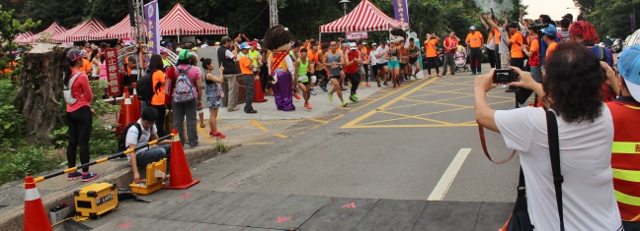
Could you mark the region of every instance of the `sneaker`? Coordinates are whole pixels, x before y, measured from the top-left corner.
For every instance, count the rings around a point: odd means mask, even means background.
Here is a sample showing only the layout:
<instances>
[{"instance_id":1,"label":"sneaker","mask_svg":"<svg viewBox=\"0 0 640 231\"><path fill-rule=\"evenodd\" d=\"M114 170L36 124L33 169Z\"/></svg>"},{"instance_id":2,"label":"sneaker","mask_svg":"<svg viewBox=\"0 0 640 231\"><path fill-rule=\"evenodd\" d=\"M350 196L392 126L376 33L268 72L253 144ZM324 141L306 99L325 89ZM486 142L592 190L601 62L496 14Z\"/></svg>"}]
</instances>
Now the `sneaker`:
<instances>
[{"instance_id":1,"label":"sneaker","mask_svg":"<svg viewBox=\"0 0 640 231\"><path fill-rule=\"evenodd\" d=\"M317 94L313 88L311 88L310 91L311 94L315 96Z\"/></svg>"},{"instance_id":2,"label":"sneaker","mask_svg":"<svg viewBox=\"0 0 640 231\"><path fill-rule=\"evenodd\" d=\"M379 81L378 80L377 85L380 89L381 87L381 85Z\"/></svg>"},{"instance_id":3,"label":"sneaker","mask_svg":"<svg viewBox=\"0 0 640 231\"><path fill-rule=\"evenodd\" d=\"M367 87L371 87L371 85L367 82L365 86Z\"/></svg>"},{"instance_id":4,"label":"sneaker","mask_svg":"<svg viewBox=\"0 0 640 231\"><path fill-rule=\"evenodd\" d=\"M437 77L442 77L443 75L442 74L438 74Z\"/></svg>"},{"instance_id":5,"label":"sneaker","mask_svg":"<svg viewBox=\"0 0 640 231\"><path fill-rule=\"evenodd\" d=\"M332 102L333 102L333 94L329 93L328 93L329 101Z\"/></svg>"},{"instance_id":6,"label":"sneaker","mask_svg":"<svg viewBox=\"0 0 640 231\"><path fill-rule=\"evenodd\" d=\"M386 80L383 84L384 86L388 86L388 82Z\"/></svg>"},{"instance_id":7,"label":"sneaker","mask_svg":"<svg viewBox=\"0 0 640 231\"><path fill-rule=\"evenodd\" d=\"M483 73L480 71L478 71L477 74L480 75Z\"/></svg>"},{"instance_id":8,"label":"sneaker","mask_svg":"<svg viewBox=\"0 0 640 231\"><path fill-rule=\"evenodd\" d=\"M215 137L220 138L218 139L223 139L227 137L223 134L219 132L217 132L216 134L215 132Z\"/></svg>"},{"instance_id":9,"label":"sneaker","mask_svg":"<svg viewBox=\"0 0 640 231\"><path fill-rule=\"evenodd\" d=\"M327 86L320 86L320 87L324 92L328 92L328 91L326 87Z\"/></svg>"},{"instance_id":10,"label":"sneaker","mask_svg":"<svg viewBox=\"0 0 640 231\"><path fill-rule=\"evenodd\" d=\"M358 99L356 95L354 94L355 95L351 95L349 98L349 100L351 100L353 102L358 102Z\"/></svg>"},{"instance_id":11,"label":"sneaker","mask_svg":"<svg viewBox=\"0 0 640 231\"><path fill-rule=\"evenodd\" d=\"M473 71L471 75L476 75L475 71L474 73Z\"/></svg>"},{"instance_id":12,"label":"sneaker","mask_svg":"<svg viewBox=\"0 0 640 231\"><path fill-rule=\"evenodd\" d=\"M81 173L77 171L70 173L68 173L68 178L66 178L70 181L77 179L82 178L82 173Z\"/></svg>"},{"instance_id":13,"label":"sneaker","mask_svg":"<svg viewBox=\"0 0 640 231\"><path fill-rule=\"evenodd\" d=\"M238 111L240 109L237 107L232 107L234 108L230 108L229 107L228 112Z\"/></svg>"},{"instance_id":14,"label":"sneaker","mask_svg":"<svg viewBox=\"0 0 640 231\"><path fill-rule=\"evenodd\" d=\"M310 104L311 103L306 102L304 105L307 109L311 110L312 108Z\"/></svg>"},{"instance_id":15,"label":"sneaker","mask_svg":"<svg viewBox=\"0 0 640 231\"><path fill-rule=\"evenodd\" d=\"M82 180L83 182L87 182L92 180L98 178L99 175L95 173L88 173L86 174L82 174Z\"/></svg>"},{"instance_id":16,"label":"sneaker","mask_svg":"<svg viewBox=\"0 0 640 231\"><path fill-rule=\"evenodd\" d=\"M343 107L347 107L348 103L345 101L342 102Z\"/></svg>"},{"instance_id":17,"label":"sneaker","mask_svg":"<svg viewBox=\"0 0 640 231\"><path fill-rule=\"evenodd\" d=\"M298 93L294 93L293 95L298 101L299 99L300 101L301 97Z\"/></svg>"},{"instance_id":18,"label":"sneaker","mask_svg":"<svg viewBox=\"0 0 640 231\"><path fill-rule=\"evenodd\" d=\"M356 98L356 101L359 101L359 96L358 98L357 94L353 94L352 96L353 96L355 100Z\"/></svg>"},{"instance_id":19,"label":"sneaker","mask_svg":"<svg viewBox=\"0 0 640 231\"><path fill-rule=\"evenodd\" d=\"M396 88L396 84L394 82L393 87L394 90Z\"/></svg>"},{"instance_id":20,"label":"sneaker","mask_svg":"<svg viewBox=\"0 0 640 231\"><path fill-rule=\"evenodd\" d=\"M428 78L432 78L432 75L428 75Z\"/></svg>"},{"instance_id":21,"label":"sneaker","mask_svg":"<svg viewBox=\"0 0 640 231\"><path fill-rule=\"evenodd\" d=\"M366 85L364 84L366 83L362 82L361 81L360 86L364 87Z\"/></svg>"}]
</instances>

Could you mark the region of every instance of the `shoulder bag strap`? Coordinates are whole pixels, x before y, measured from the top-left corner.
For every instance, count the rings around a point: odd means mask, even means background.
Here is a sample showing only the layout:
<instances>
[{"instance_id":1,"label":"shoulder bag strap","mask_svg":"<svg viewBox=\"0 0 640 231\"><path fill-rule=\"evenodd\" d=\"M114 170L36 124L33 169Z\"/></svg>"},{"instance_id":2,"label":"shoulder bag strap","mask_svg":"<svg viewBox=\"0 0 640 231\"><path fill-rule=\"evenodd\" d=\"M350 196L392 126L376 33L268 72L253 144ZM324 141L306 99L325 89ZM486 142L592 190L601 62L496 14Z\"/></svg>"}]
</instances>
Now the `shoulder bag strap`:
<instances>
[{"instance_id":1,"label":"shoulder bag strap","mask_svg":"<svg viewBox=\"0 0 640 231\"><path fill-rule=\"evenodd\" d=\"M69 81L67 88L70 89L77 78L82 73L78 71L79 72L77 72L73 75Z\"/></svg>"},{"instance_id":2,"label":"shoulder bag strap","mask_svg":"<svg viewBox=\"0 0 640 231\"><path fill-rule=\"evenodd\" d=\"M549 147L551 163L552 170L554 183L555 187L555 192L559 217L560 225L560 230L564 231L563 207L562 196L562 184L564 180L561 173L560 162L559 140L558 131L558 127L555 114L549 110L545 110L547 119L547 127Z\"/></svg>"},{"instance_id":3,"label":"shoulder bag strap","mask_svg":"<svg viewBox=\"0 0 640 231\"><path fill-rule=\"evenodd\" d=\"M478 124L480 140L481 140L481 144L485 155L489 160L496 164L502 164L507 162L511 160L515 155L516 151L514 150L511 154L510 156L503 160L497 161L492 160L492 159L488 152L486 143L485 139L484 128L480 125Z\"/></svg>"},{"instance_id":4,"label":"shoulder bag strap","mask_svg":"<svg viewBox=\"0 0 640 231\"><path fill-rule=\"evenodd\" d=\"M519 176L519 180L517 190L517 197L520 198L524 198L526 195L526 191L525 180L523 171L522 167L520 167Z\"/></svg>"}]
</instances>

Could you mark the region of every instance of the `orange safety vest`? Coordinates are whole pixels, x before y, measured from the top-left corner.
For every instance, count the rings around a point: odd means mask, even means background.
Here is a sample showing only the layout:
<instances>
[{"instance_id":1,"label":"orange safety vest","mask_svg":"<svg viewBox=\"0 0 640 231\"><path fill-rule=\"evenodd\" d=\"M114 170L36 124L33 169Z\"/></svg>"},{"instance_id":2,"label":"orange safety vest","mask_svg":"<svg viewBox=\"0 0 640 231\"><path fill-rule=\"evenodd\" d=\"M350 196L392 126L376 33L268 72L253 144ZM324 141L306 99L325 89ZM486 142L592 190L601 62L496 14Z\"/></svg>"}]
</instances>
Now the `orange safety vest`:
<instances>
[{"instance_id":1,"label":"orange safety vest","mask_svg":"<svg viewBox=\"0 0 640 231\"><path fill-rule=\"evenodd\" d=\"M611 164L613 172L613 180L616 197L622 220L629 221L640 221L640 134L637 129L640 122L640 104L636 104L619 101L612 101L606 103L610 110L612 115L614 126L614 141L612 147L612 157Z\"/></svg>"}]
</instances>

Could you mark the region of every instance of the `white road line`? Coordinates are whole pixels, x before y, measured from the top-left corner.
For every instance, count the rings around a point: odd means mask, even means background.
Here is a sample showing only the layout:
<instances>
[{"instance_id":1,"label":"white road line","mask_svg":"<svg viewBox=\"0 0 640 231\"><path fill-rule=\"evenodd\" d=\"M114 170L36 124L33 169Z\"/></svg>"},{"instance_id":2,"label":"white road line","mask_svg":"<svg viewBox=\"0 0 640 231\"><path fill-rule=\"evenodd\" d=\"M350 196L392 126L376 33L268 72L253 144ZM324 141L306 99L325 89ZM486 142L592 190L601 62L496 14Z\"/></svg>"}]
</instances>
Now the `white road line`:
<instances>
[{"instance_id":1,"label":"white road line","mask_svg":"<svg viewBox=\"0 0 640 231\"><path fill-rule=\"evenodd\" d=\"M439 201L443 200L448 190L465 160L470 152L471 152L471 148L461 148L452 161L427 199L430 201Z\"/></svg>"}]
</instances>

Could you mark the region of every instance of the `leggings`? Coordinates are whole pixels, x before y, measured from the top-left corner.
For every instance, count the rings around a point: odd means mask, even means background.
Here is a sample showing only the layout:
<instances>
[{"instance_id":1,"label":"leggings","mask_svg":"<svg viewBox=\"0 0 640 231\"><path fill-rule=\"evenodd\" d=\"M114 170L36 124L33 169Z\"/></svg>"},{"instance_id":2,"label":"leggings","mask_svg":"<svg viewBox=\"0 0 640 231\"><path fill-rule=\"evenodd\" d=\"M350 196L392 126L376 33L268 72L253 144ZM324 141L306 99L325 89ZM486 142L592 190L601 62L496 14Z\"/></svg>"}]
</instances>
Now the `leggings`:
<instances>
[{"instance_id":1,"label":"leggings","mask_svg":"<svg viewBox=\"0 0 640 231\"><path fill-rule=\"evenodd\" d=\"M486 52L487 52L488 57L491 68L496 68L496 51L487 48ZM499 63L498 65L500 65Z\"/></svg>"},{"instance_id":2,"label":"leggings","mask_svg":"<svg viewBox=\"0 0 640 231\"><path fill-rule=\"evenodd\" d=\"M89 106L82 106L82 107L72 112L67 112L68 128L69 142L66 155L67 155L68 168L72 168L76 166L76 159L77 147L80 146L80 158L81 164L87 164L90 160L89 141L92 129L92 114ZM81 170L84 172L88 172L90 168L86 167Z\"/></svg>"},{"instance_id":3,"label":"leggings","mask_svg":"<svg viewBox=\"0 0 640 231\"><path fill-rule=\"evenodd\" d=\"M156 109L158 113L158 116L155 122L157 133L158 137L162 137L166 135L164 128L165 123L166 107L165 105L150 105L150 107L152 107Z\"/></svg>"},{"instance_id":4,"label":"leggings","mask_svg":"<svg viewBox=\"0 0 640 231\"><path fill-rule=\"evenodd\" d=\"M346 79L350 79L351 83L351 95L355 95L360 82L359 74L357 73L346 73Z\"/></svg>"},{"instance_id":5,"label":"leggings","mask_svg":"<svg viewBox=\"0 0 640 231\"><path fill-rule=\"evenodd\" d=\"M440 73L439 70L438 62L438 58L437 56L435 57L431 57L427 58L428 65L427 70L428 70L428 74L431 75L431 68L435 66L436 74Z\"/></svg>"}]
</instances>

